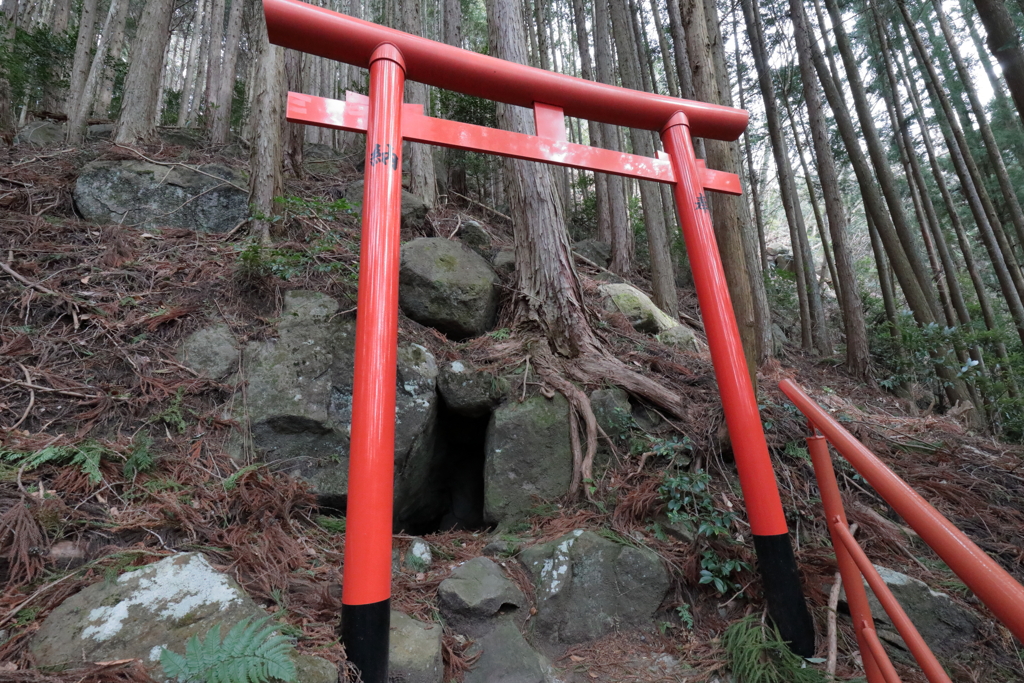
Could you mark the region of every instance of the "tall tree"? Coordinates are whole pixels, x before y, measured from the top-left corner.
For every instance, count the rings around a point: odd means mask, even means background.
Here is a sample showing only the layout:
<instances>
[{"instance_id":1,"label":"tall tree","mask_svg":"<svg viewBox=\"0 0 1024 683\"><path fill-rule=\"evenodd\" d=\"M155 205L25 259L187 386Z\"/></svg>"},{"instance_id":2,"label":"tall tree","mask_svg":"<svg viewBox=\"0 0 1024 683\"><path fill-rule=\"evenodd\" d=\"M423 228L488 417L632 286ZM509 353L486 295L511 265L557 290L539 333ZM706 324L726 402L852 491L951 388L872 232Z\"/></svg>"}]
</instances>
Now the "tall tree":
<instances>
[{"instance_id":1,"label":"tall tree","mask_svg":"<svg viewBox=\"0 0 1024 683\"><path fill-rule=\"evenodd\" d=\"M81 93L76 99L74 110L70 111L67 130L67 141L71 144L79 144L84 140L88 116L92 109L92 105L106 68L107 58L110 41L117 32L117 26L123 24L128 8L128 0L111 0L95 50L95 54Z\"/></svg>"},{"instance_id":2,"label":"tall tree","mask_svg":"<svg viewBox=\"0 0 1024 683\"><path fill-rule=\"evenodd\" d=\"M121 111L116 124L113 139L118 144L132 144L151 137L155 130L158 114L157 107L164 57L170 33L170 25L175 0L147 0L146 4L139 22L136 36L132 51L132 59L125 82Z\"/></svg>"},{"instance_id":3,"label":"tall tree","mask_svg":"<svg viewBox=\"0 0 1024 683\"><path fill-rule=\"evenodd\" d=\"M830 143L824 110L815 81L815 73L810 57L810 41L803 16L794 16L794 31L803 92L806 104L815 161L822 189L832 242L839 285L836 290L840 300L846 338L846 367L855 377L867 378L870 359L866 327L860 302L858 281L847 239L848 226L834 157Z\"/></svg>"},{"instance_id":4,"label":"tall tree","mask_svg":"<svg viewBox=\"0 0 1024 683\"><path fill-rule=\"evenodd\" d=\"M210 139L212 144L226 144L230 134L231 114L236 78L236 70L241 34L243 11L246 0L231 0L223 50L223 60L217 72L211 96L209 121L210 125Z\"/></svg>"},{"instance_id":5,"label":"tall tree","mask_svg":"<svg viewBox=\"0 0 1024 683\"><path fill-rule=\"evenodd\" d=\"M95 24L97 20L97 0L83 0L79 16L77 40L65 103L64 110L69 116L76 110L90 67L91 52L94 46L95 30ZM16 1L13 6L17 7Z\"/></svg>"},{"instance_id":6,"label":"tall tree","mask_svg":"<svg viewBox=\"0 0 1024 683\"><path fill-rule=\"evenodd\" d=\"M833 35L845 68L849 88L860 123L861 133L872 163L880 190L885 198L892 224L901 243L906 257L916 277L918 284L928 303L933 319L940 314L932 282L932 276L920 255L920 250L906 215L901 196L878 132L860 73L860 67L842 22L842 18L836 0L824 0L831 22Z\"/></svg>"},{"instance_id":7,"label":"tall tree","mask_svg":"<svg viewBox=\"0 0 1024 683\"><path fill-rule=\"evenodd\" d=\"M1019 115L1024 119L1024 52L1016 25L1003 0L974 0L974 4L987 33L987 45L999 63Z\"/></svg>"},{"instance_id":8,"label":"tall tree","mask_svg":"<svg viewBox=\"0 0 1024 683\"><path fill-rule=\"evenodd\" d=\"M1009 173L1003 160L1000 149L988 120L988 114L980 99L971 74L961 54L949 23L939 1L932 4L955 66L967 95L983 140L985 149L992 168L992 174L996 179L1003 197L1004 202L1016 231L1019 244L1024 245L1024 213L1019 202Z\"/></svg>"},{"instance_id":9,"label":"tall tree","mask_svg":"<svg viewBox=\"0 0 1024 683\"><path fill-rule=\"evenodd\" d=\"M629 220L626 198L626 182L621 176L609 175L605 178L611 250L611 261L608 269L620 275L626 275L632 270L635 250L634 236ZM607 0L597 0L594 4L594 62L596 81L612 85L616 84L613 53L610 31L610 18ZM598 125L601 145L609 150L621 151L620 132L618 127L603 123Z\"/></svg>"},{"instance_id":10,"label":"tall tree","mask_svg":"<svg viewBox=\"0 0 1024 683\"><path fill-rule=\"evenodd\" d=\"M421 198L429 207L436 203L436 182L432 147L424 144L410 143L408 157L410 177L410 191ZM402 5L402 31L416 35L423 35L424 30L421 3L415 0L403 0ZM412 81L407 81L405 102L429 107L427 88L424 84Z\"/></svg>"},{"instance_id":11,"label":"tall tree","mask_svg":"<svg viewBox=\"0 0 1024 683\"><path fill-rule=\"evenodd\" d=\"M678 318L678 303L661 193L655 183L648 181L639 181L639 188L649 249L652 286L655 304L673 318ZM632 24L626 5L620 2L610 2L611 24L623 87L639 90L644 90L638 57L640 48L635 43ZM633 152L648 157L655 156L654 143L650 131L630 129Z\"/></svg>"},{"instance_id":12,"label":"tall tree","mask_svg":"<svg viewBox=\"0 0 1024 683\"><path fill-rule=\"evenodd\" d=\"M805 349L814 348L828 356L831 352L821 299L809 244L806 233L806 228L778 108L776 95L770 72L769 57L765 45L759 11L751 0L742 0L742 6L765 110L773 154L775 159L783 204L789 226L792 248L796 259L797 287L801 310L801 341Z\"/></svg>"},{"instance_id":13,"label":"tall tree","mask_svg":"<svg viewBox=\"0 0 1024 683\"><path fill-rule=\"evenodd\" d=\"M758 280L763 293L759 259L755 253L748 256L741 220L741 204L738 199L719 195L713 198L712 209L715 231L731 298L752 379L756 380L756 369L771 352L771 343L765 343L764 333L766 329L770 339L770 320L761 314L755 300L754 279ZM712 44L704 3L700 0L682 0L680 8L684 26L686 46L692 68L694 99L721 105ZM728 171L739 170L730 144L711 140L705 142L708 167Z\"/></svg>"},{"instance_id":14,"label":"tall tree","mask_svg":"<svg viewBox=\"0 0 1024 683\"><path fill-rule=\"evenodd\" d=\"M260 12L253 28L255 43L255 75L251 86L253 90L251 119L254 133L251 142L250 155L249 202L257 217L253 224L254 231L264 242L269 241L269 217L276 212L274 198L282 195L283 131L286 85L286 71L284 49L270 43L265 22Z\"/></svg>"}]
</instances>

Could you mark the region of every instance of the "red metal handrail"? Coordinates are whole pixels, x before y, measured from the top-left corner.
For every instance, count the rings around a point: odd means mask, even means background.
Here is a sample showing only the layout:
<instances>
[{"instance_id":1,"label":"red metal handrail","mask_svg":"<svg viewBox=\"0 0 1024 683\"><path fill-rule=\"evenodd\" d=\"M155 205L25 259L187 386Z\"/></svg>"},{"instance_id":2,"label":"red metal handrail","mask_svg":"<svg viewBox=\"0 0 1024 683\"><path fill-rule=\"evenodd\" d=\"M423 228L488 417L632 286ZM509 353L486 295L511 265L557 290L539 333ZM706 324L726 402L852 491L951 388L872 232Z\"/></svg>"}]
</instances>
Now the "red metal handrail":
<instances>
[{"instance_id":1,"label":"red metal handrail","mask_svg":"<svg viewBox=\"0 0 1024 683\"><path fill-rule=\"evenodd\" d=\"M855 625L867 676L869 682L898 680L878 641L861 579L863 575L931 682L950 680L848 529L847 523L827 444L831 444L875 490L944 561L1017 638L1024 641L1024 587L933 507L816 403L793 380L783 380L779 386L809 421L812 430L820 430L824 436L813 433L807 440L833 543Z\"/></svg>"}]
</instances>

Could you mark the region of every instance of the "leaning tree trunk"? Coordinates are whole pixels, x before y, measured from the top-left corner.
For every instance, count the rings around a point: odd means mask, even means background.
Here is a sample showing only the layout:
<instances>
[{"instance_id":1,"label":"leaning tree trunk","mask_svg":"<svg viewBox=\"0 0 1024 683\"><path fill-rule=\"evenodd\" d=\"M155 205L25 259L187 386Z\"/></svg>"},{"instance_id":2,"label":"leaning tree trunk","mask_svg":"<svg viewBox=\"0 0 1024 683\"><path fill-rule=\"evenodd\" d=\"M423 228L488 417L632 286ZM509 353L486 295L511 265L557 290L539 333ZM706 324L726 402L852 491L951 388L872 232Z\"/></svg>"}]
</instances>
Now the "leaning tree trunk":
<instances>
[{"instance_id":1,"label":"leaning tree trunk","mask_svg":"<svg viewBox=\"0 0 1024 683\"><path fill-rule=\"evenodd\" d=\"M167 43L170 35L169 29L175 0L148 0L139 21L137 33L133 47L131 63L125 82L121 111L112 137L117 144L134 144L152 136L155 131L157 113L156 109Z\"/></svg>"},{"instance_id":2,"label":"leaning tree trunk","mask_svg":"<svg viewBox=\"0 0 1024 683\"><path fill-rule=\"evenodd\" d=\"M64 106L66 115L71 116L77 109L79 100L87 78L90 65L91 52L94 47L95 25L97 18L97 0L84 0L79 17L78 33L72 68L69 78L67 95Z\"/></svg>"},{"instance_id":3,"label":"leaning tree trunk","mask_svg":"<svg viewBox=\"0 0 1024 683\"><path fill-rule=\"evenodd\" d=\"M933 6L956 68L965 89L981 133L988 156L992 166L992 173L996 178L1015 229L1020 244L1024 247L1024 214L1015 192L1010 175L1005 165L998 145L988 120L988 114L981 102L973 82L973 77L963 59L960 52L940 3L933 1Z\"/></svg>"},{"instance_id":4,"label":"leaning tree trunk","mask_svg":"<svg viewBox=\"0 0 1024 683\"><path fill-rule=\"evenodd\" d=\"M818 170L831 236L837 274L842 284L835 287L840 300L846 338L846 367L854 376L864 379L868 377L870 358L866 327L860 300L858 281L847 239L848 226L834 158L829 139L827 123L815 80L814 68L810 60L810 46L804 16L794 17L794 31L804 96L806 102L816 165ZM892 303L892 294L886 281L881 284L886 295L887 312ZM872 237L873 248L878 241Z\"/></svg>"},{"instance_id":5,"label":"leaning tree trunk","mask_svg":"<svg viewBox=\"0 0 1024 683\"><path fill-rule=\"evenodd\" d=\"M1024 120L1024 50L1015 24L1003 0L974 0L975 6L987 32L987 42L989 49L999 62L1009 90L1019 115Z\"/></svg>"},{"instance_id":6,"label":"leaning tree trunk","mask_svg":"<svg viewBox=\"0 0 1024 683\"><path fill-rule=\"evenodd\" d=\"M833 34L845 67L850 91L861 126L861 134L874 168L878 184L887 204L892 223L903 247L904 252L931 310L933 319L940 315L932 282L932 276L922 259L902 203L902 198L898 190L885 149L880 140L860 74L860 66L854 54L843 25L839 9L835 0L824 0L833 26Z\"/></svg>"},{"instance_id":7,"label":"leaning tree trunk","mask_svg":"<svg viewBox=\"0 0 1024 683\"><path fill-rule=\"evenodd\" d=\"M111 115L110 109L114 90L116 71L116 67L105 67L101 84L92 108L93 115L105 119ZM127 11L122 11L119 15L114 27L113 33L109 39L107 52L108 60L116 64L121 63L123 53L127 15Z\"/></svg>"},{"instance_id":8,"label":"leaning tree trunk","mask_svg":"<svg viewBox=\"0 0 1024 683\"><path fill-rule=\"evenodd\" d=\"M223 61L217 73L217 80L214 85L217 93L210 116L210 139L212 144L226 144L230 135L231 114L236 78L236 72L245 0L232 0L225 37Z\"/></svg>"},{"instance_id":9,"label":"leaning tree trunk","mask_svg":"<svg viewBox=\"0 0 1024 683\"><path fill-rule=\"evenodd\" d=\"M410 176L410 192L421 198L428 206L433 207L436 202L437 192L432 147L426 144L410 143L407 158ZM402 0L402 30L413 35L422 35L423 27L422 8L419 0ZM406 95L405 102L422 105L425 109L429 107L427 85L407 80L405 88Z\"/></svg>"},{"instance_id":10,"label":"leaning tree trunk","mask_svg":"<svg viewBox=\"0 0 1024 683\"><path fill-rule=\"evenodd\" d=\"M251 86L253 90L251 120L253 131L250 153L249 201L256 218L253 222L253 232L265 242L269 241L269 219L276 211L274 198L282 195L283 135L286 89L285 57L283 48L270 44L264 19L261 12L253 30L256 40L256 73Z\"/></svg>"},{"instance_id":11,"label":"leaning tree trunk","mask_svg":"<svg viewBox=\"0 0 1024 683\"><path fill-rule=\"evenodd\" d=\"M623 177L615 175L606 175L605 179L609 218L611 257L609 268L614 273L625 276L633 270L635 247L634 235L629 220L626 198L626 183ZM599 1L594 4L595 68L596 81L608 84L616 84L610 31L610 17L607 2ZM605 148L615 151L621 151L619 127L604 123L598 124L601 142Z\"/></svg>"},{"instance_id":12,"label":"leaning tree trunk","mask_svg":"<svg viewBox=\"0 0 1024 683\"><path fill-rule=\"evenodd\" d=\"M678 302L667 230L664 219L664 209L659 188L652 181L638 181L649 248L652 286L655 304L673 318L678 318ZM611 7L611 23L623 87L643 91L643 80L638 62L639 50L633 39L633 31L625 4L621 2L612 2ZM655 157L654 144L650 132L631 128L630 135L634 153L648 157Z\"/></svg>"},{"instance_id":13,"label":"leaning tree trunk","mask_svg":"<svg viewBox=\"0 0 1024 683\"><path fill-rule=\"evenodd\" d=\"M796 258L798 294L801 305L801 341L805 350L816 349L824 355L831 355L831 348L828 339L823 310L810 248L806 235L806 227L778 109L777 100L762 32L762 24L758 10L750 0L741 0L766 115L772 149L779 175L780 189L794 252Z\"/></svg>"},{"instance_id":14,"label":"leaning tree trunk","mask_svg":"<svg viewBox=\"0 0 1024 683\"><path fill-rule=\"evenodd\" d=\"M129 4L128 0L111 0L92 63L81 93L77 99L75 110L68 112L67 140L69 144L78 145L84 141L88 117L103 75L106 69L107 56L111 38L116 34L116 26L124 22Z\"/></svg>"},{"instance_id":15,"label":"leaning tree trunk","mask_svg":"<svg viewBox=\"0 0 1024 683\"><path fill-rule=\"evenodd\" d=\"M711 198L711 214L713 218L716 205L729 204L736 207L744 258L749 278L755 318L755 329L758 336L759 359L762 364L773 352L772 320L763 273L760 269L759 247L754 230L750 228L752 221L747 203L739 198L713 194ZM715 0L704 0L706 26L710 42L715 81L717 90L713 102L731 107L733 103L724 46ZM722 158L720 169L741 173L739 141L727 142L729 156ZM811 250L807 246L805 250L809 255ZM806 233L802 233L805 246Z\"/></svg>"},{"instance_id":16,"label":"leaning tree trunk","mask_svg":"<svg viewBox=\"0 0 1024 683\"><path fill-rule=\"evenodd\" d=\"M760 320L755 302L752 280L759 272L757 259L752 264L748 261L740 219L739 200L735 198L716 197L713 205L714 227L732 303L739 329L748 366L756 387L756 370L771 351L770 344L766 349L762 337L762 326L767 325L770 331L770 321ZM685 31L686 47L693 70L693 94L695 99L717 104L719 91L703 2L699 0L683 0L680 5ZM705 143L709 167L726 171L738 170L730 144L710 140Z\"/></svg>"}]
</instances>

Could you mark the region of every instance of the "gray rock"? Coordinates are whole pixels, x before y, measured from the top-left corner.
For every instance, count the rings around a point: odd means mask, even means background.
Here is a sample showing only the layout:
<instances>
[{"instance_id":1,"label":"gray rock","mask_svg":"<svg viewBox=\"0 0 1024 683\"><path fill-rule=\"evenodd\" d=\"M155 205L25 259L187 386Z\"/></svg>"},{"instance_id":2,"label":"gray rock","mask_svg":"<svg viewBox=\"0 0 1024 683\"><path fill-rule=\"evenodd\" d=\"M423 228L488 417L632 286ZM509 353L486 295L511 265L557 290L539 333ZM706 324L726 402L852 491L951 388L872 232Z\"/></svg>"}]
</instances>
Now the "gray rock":
<instances>
[{"instance_id":1,"label":"gray rock","mask_svg":"<svg viewBox=\"0 0 1024 683\"><path fill-rule=\"evenodd\" d=\"M496 314L499 296L497 275L485 259L460 243L442 238L419 238L402 246L399 297L400 306L406 315L419 323L433 327L455 339L478 336L491 328Z\"/></svg>"},{"instance_id":2,"label":"gray rock","mask_svg":"<svg viewBox=\"0 0 1024 683\"><path fill-rule=\"evenodd\" d=\"M478 371L467 362L456 360L442 368L438 376L438 388L449 409L458 414L470 417L480 417L488 414L501 400L503 393L502 388L503 380L485 372Z\"/></svg>"},{"instance_id":3,"label":"gray rock","mask_svg":"<svg viewBox=\"0 0 1024 683\"><path fill-rule=\"evenodd\" d=\"M426 217L430 207L417 196L403 189L401 196L401 228L410 229L419 227L426 221ZM360 180L347 185L341 194L353 207L356 214L361 216L364 188L364 181Z\"/></svg>"},{"instance_id":4,"label":"gray rock","mask_svg":"<svg viewBox=\"0 0 1024 683\"><path fill-rule=\"evenodd\" d=\"M464 683L553 683L550 664L542 656L532 649L514 623L502 619L495 628L480 638L467 650L467 655L481 654L474 667L465 674Z\"/></svg>"},{"instance_id":5,"label":"gray rock","mask_svg":"<svg viewBox=\"0 0 1024 683\"><path fill-rule=\"evenodd\" d=\"M492 263L496 272L503 276L510 275L515 269L516 265L516 261L514 249L508 248L502 248L497 251L492 260Z\"/></svg>"},{"instance_id":6,"label":"gray rock","mask_svg":"<svg viewBox=\"0 0 1024 683\"><path fill-rule=\"evenodd\" d=\"M433 560L432 552L428 543L420 538L414 538L411 542L409 547L405 555L404 566L407 570L415 572L424 572L429 568Z\"/></svg>"},{"instance_id":7,"label":"gray rock","mask_svg":"<svg viewBox=\"0 0 1024 683\"><path fill-rule=\"evenodd\" d=\"M771 329L772 333L773 351L774 355L779 355L784 351L788 338L785 332L779 324L773 322Z\"/></svg>"},{"instance_id":8,"label":"gray rock","mask_svg":"<svg viewBox=\"0 0 1024 683\"><path fill-rule=\"evenodd\" d=\"M952 657L963 652L976 650L978 641L982 638L980 628L981 622L977 615L957 605L948 595L931 590L924 582L901 573L878 565L874 565L887 586L899 602L929 647L940 657ZM886 627L894 632L895 628L872 591L864 581L872 616L882 629ZM901 644L901 639L894 634L891 640ZM845 601L845 590L841 597Z\"/></svg>"},{"instance_id":9,"label":"gray rock","mask_svg":"<svg viewBox=\"0 0 1024 683\"><path fill-rule=\"evenodd\" d=\"M196 553L180 553L137 570L125 573L112 582L101 581L68 598L46 618L29 646L38 666L59 668L80 663L138 658L158 680L166 680L158 661L163 647L184 655L187 640L196 634L202 639L212 627L220 624L222 637L235 624L246 618L258 618L266 615L231 577L213 569L203 555ZM300 683L322 683L337 678L337 669L330 663L316 658L296 655L294 659L300 674Z\"/></svg>"},{"instance_id":10,"label":"gray rock","mask_svg":"<svg viewBox=\"0 0 1024 683\"><path fill-rule=\"evenodd\" d=\"M296 683L337 683L339 679L338 666L326 660L313 656L294 652L291 657L296 669Z\"/></svg>"},{"instance_id":11,"label":"gray rock","mask_svg":"<svg viewBox=\"0 0 1024 683\"><path fill-rule=\"evenodd\" d=\"M791 274L795 274L795 263L792 255L785 253L780 253L775 257L774 264L776 270L786 272Z\"/></svg>"},{"instance_id":12,"label":"gray rock","mask_svg":"<svg viewBox=\"0 0 1024 683\"><path fill-rule=\"evenodd\" d=\"M461 226L457 235L458 239L464 244L482 256L486 258L488 257L492 247L492 239L490 235L478 221L464 221Z\"/></svg>"},{"instance_id":13,"label":"gray rock","mask_svg":"<svg viewBox=\"0 0 1024 683\"><path fill-rule=\"evenodd\" d=\"M440 624L428 624L415 620L400 612L392 610L390 617L389 669L390 680L404 683L441 683L443 674L442 647L442 628Z\"/></svg>"},{"instance_id":14,"label":"gray rock","mask_svg":"<svg viewBox=\"0 0 1024 683\"><path fill-rule=\"evenodd\" d=\"M314 292L288 291L276 339L248 344L244 354L249 420L253 427L253 442L266 461L278 463L279 468L310 482L325 504L343 507L346 500L355 338L355 321L335 317L339 305L330 297ZM437 402L436 385L437 368L432 354L419 344L401 345L398 354L395 436L395 518L398 529L411 519L439 515L443 505L435 450Z\"/></svg>"},{"instance_id":15,"label":"gray rock","mask_svg":"<svg viewBox=\"0 0 1024 683\"><path fill-rule=\"evenodd\" d=\"M616 543L588 531L577 530L550 543L528 548L519 557L530 573L535 587L538 613L534 620L535 633L553 643L571 644L592 640L619 629L648 627L669 587L669 577L658 556L651 551Z\"/></svg>"},{"instance_id":16,"label":"gray rock","mask_svg":"<svg viewBox=\"0 0 1024 683\"><path fill-rule=\"evenodd\" d=\"M674 320L655 305L646 294L629 284L602 284L598 289L603 298L605 310L612 312L618 311L622 313L637 331L652 334L656 334L679 325L678 321Z\"/></svg>"},{"instance_id":17,"label":"gray rock","mask_svg":"<svg viewBox=\"0 0 1024 683\"><path fill-rule=\"evenodd\" d=\"M111 122L106 124L95 124L87 126L87 137L91 139L109 139L112 134L114 126Z\"/></svg>"},{"instance_id":18,"label":"gray rock","mask_svg":"<svg viewBox=\"0 0 1024 683\"><path fill-rule=\"evenodd\" d=\"M200 167L201 172L177 166L163 166L140 161L93 161L83 168L73 191L75 206L85 219L98 223L115 223L148 228L163 226L186 228L200 232L221 233L229 231L248 215L248 201L245 178L225 166L209 164Z\"/></svg>"},{"instance_id":19,"label":"gray rock","mask_svg":"<svg viewBox=\"0 0 1024 683\"><path fill-rule=\"evenodd\" d=\"M505 614L513 614L528 604L525 595L507 578L499 565L485 557L476 557L457 567L450 576L441 583L438 589L440 608L448 623L457 631L473 637L479 637L494 627L494 619Z\"/></svg>"},{"instance_id":20,"label":"gray rock","mask_svg":"<svg viewBox=\"0 0 1024 683\"><path fill-rule=\"evenodd\" d=\"M176 353L178 362L190 368L199 374L214 379L220 379L238 369L239 351L233 334L227 324L219 323L196 331L183 340Z\"/></svg>"},{"instance_id":21,"label":"gray rock","mask_svg":"<svg viewBox=\"0 0 1024 683\"><path fill-rule=\"evenodd\" d=\"M518 540L510 540L499 538L487 543L482 550L483 555L490 557L509 557L518 553L520 549L520 544Z\"/></svg>"},{"instance_id":22,"label":"gray rock","mask_svg":"<svg viewBox=\"0 0 1024 683\"><path fill-rule=\"evenodd\" d=\"M685 350L695 352L699 352L697 338L693 330L686 326L681 324L675 326L667 329L658 334L658 339L664 344Z\"/></svg>"},{"instance_id":23,"label":"gray rock","mask_svg":"<svg viewBox=\"0 0 1024 683\"><path fill-rule=\"evenodd\" d=\"M611 258L611 247L608 243L593 239L584 239L573 244L572 250L576 253L601 267L606 268Z\"/></svg>"},{"instance_id":24,"label":"gray rock","mask_svg":"<svg viewBox=\"0 0 1024 683\"><path fill-rule=\"evenodd\" d=\"M29 122L17 132L16 143L40 147L56 145L62 143L66 137L66 128L65 124L44 120Z\"/></svg>"},{"instance_id":25,"label":"gray rock","mask_svg":"<svg viewBox=\"0 0 1024 683\"><path fill-rule=\"evenodd\" d=\"M521 403L510 401L500 406L493 412L485 440L484 491L484 518L491 523L510 521L523 516L540 501L549 501L564 495L568 490L571 478L572 460L569 430L569 405L563 396L557 393L552 400L537 395Z\"/></svg>"},{"instance_id":26,"label":"gray rock","mask_svg":"<svg viewBox=\"0 0 1024 683\"><path fill-rule=\"evenodd\" d=\"M181 146L192 148L202 145L205 139L204 129L198 128L185 128L169 126L165 126L157 128L157 136L163 142L170 145Z\"/></svg>"},{"instance_id":27,"label":"gray rock","mask_svg":"<svg viewBox=\"0 0 1024 683\"><path fill-rule=\"evenodd\" d=\"M598 424L609 438L617 439L627 433L632 423L631 411L632 409L627 392L617 387L595 390L590 395L591 406Z\"/></svg>"}]
</instances>

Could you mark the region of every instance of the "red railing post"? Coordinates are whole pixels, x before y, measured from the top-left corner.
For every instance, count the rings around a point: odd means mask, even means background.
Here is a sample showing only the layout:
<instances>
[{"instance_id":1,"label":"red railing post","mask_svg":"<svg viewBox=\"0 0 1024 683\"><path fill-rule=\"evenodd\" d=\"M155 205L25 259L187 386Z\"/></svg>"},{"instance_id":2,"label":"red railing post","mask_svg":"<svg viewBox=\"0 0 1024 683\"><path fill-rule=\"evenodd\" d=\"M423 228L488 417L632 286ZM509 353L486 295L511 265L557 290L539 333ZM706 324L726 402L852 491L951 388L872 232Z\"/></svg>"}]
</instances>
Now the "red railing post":
<instances>
[{"instance_id":1,"label":"red railing post","mask_svg":"<svg viewBox=\"0 0 1024 683\"><path fill-rule=\"evenodd\" d=\"M768 450L730 296L700 177L686 115L678 111L661 130L662 142L673 163L676 179L674 192L721 399L750 523L769 612L784 638L795 652L806 657L813 656L815 647L813 624L806 606L774 472Z\"/></svg>"},{"instance_id":2,"label":"red railing post","mask_svg":"<svg viewBox=\"0 0 1024 683\"><path fill-rule=\"evenodd\" d=\"M828 439L833 446L874 489L939 556L1017 638L1024 641L1024 588L1010 574L932 506L908 484L894 473L877 457L808 396L798 384L788 379L780 383L780 388L798 408Z\"/></svg>"},{"instance_id":3,"label":"red railing post","mask_svg":"<svg viewBox=\"0 0 1024 683\"><path fill-rule=\"evenodd\" d=\"M888 615L930 683L951 683L948 676L935 656L895 597L889 589L863 550L846 527L841 525L842 521L838 517L833 520L833 531L834 547L836 538L846 549Z\"/></svg>"},{"instance_id":4,"label":"red railing post","mask_svg":"<svg viewBox=\"0 0 1024 683\"><path fill-rule=\"evenodd\" d=\"M401 117L405 67L401 53L391 44L378 45L370 61L369 105L357 315L345 553L343 577L342 637L348 659L359 669L364 683L387 683L388 677L396 381L401 183Z\"/></svg>"},{"instance_id":5,"label":"red railing post","mask_svg":"<svg viewBox=\"0 0 1024 683\"><path fill-rule=\"evenodd\" d=\"M846 528L847 523L839 489L825 437L814 433L806 439L827 522L854 625L868 683L882 683L886 680L881 671L861 625L874 623L859 569L843 543L836 538L833 522Z\"/></svg>"}]
</instances>

